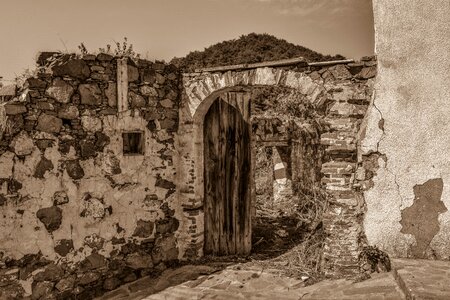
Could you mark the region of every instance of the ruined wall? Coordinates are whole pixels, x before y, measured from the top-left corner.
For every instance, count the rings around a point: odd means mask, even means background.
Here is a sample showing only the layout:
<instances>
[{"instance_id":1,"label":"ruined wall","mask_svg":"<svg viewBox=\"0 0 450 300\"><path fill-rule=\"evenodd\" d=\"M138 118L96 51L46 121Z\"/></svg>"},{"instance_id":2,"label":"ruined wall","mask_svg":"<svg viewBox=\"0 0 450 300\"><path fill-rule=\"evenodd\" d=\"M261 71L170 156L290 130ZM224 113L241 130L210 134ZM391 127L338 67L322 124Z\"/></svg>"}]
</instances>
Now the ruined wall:
<instances>
[{"instance_id":1,"label":"ruined wall","mask_svg":"<svg viewBox=\"0 0 450 300\"><path fill-rule=\"evenodd\" d=\"M287 146L276 146L273 151L274 169L274 180L273 184L274 202L276 206L277 210L285 211L286 207L294 208L296 206L290 204L295 203L293 190L292 186L291 165L291 147Z\"/></svg>"},{"instance_id":2,"label":"ruined wall","mask_svg":"<svg viewBox=\"0 0 450 300\"><path fill-rule=\"evenodd\" d=\"M113 289L122 283L132 281L138 277L164 268L164 262L178 259L182 255L177 237L183 225L180 206L175 197L176 133L178 126L179 73L174 66L140 60L136 62L103 54L80 57L73 55L54 55L43 53L38 60L40 64L38 76L27 80L20 96L14 101L0 105L1 141L0 146L0 287L2 300L10 295L33 294L33 300L43 296L64 298L76 294L81 299L87 299L100 292ZM125 133L141 133L142 139L138 144L130 139L127 143Z\"/></svg>"},{"instance_id":3,"label":"ruined wall","mask_svg":"<svg viewBox=\"0 0 450 300\"><path fill-rule=\"evenodd\" d=\"M293 191L295 194L305 196L310 196L320 187L321 183L322 160L324 159L324 148L320 142L320 133L317 128L315 128L309 124L303 126L302 130L297 130L295 135L292 140L291 145L291 159Z\"/></svg>"},{"instance_id":4,"label":"ruined wall","mask_svg":"<svg viewBox=\"0 0 450 300\"><path fill-rule=\"evenodd\" d=\"M196 258L203 255L204 230L203 219L203 118L212 102L223 92L238 92L240 97L248 97L249 88L265 86L281 86L297 91L313 110L318 132L313 134L314 145L323 150L321 160L310 164L305 160L299 164L311 167L304 170L292 170L293 176L303 183L297 189L307 189L317 183L330 194L330 204L323 220L327 236L324 258L327 276L351 275L357 272L357 257L362 244L361 216L364 210L360 193L361 182L356 182L358 132L372 93L372 80L376 73L376 63L373 58L364 58L362 62L322 66L296 66L292 68L261 68L249 70L184 75L181 88L181 74L174 66L140 60L136 62L103 54L97 56L45 55L39 57L40 71L37 77L28 79L15 101L0 105L0 269L0 283L3 292L41 295L50 293L63 298L71 294L86 298L151 272L155 273L165 268L164 263L177 259ZM289 127L282 124L269 122L254 133L263 137L264 141L288 142ZM290 154L315 156L316 152L304 145ZM300 145L303 137L297 136Z\"/></svg>"},{"instance_id":5,"label":"ruined wall","mask_svg":"<svg viewBox=\"0 0 450 300\"><path fill-rule=\"evenodd\" d=\"M303 202L305 197L313 195L321 186L321 171L324 148L320 142L320 133L314 125L305 121L284 119L279 117L271 117L253 116L252 123L254 142L254 153L256 157L255 168L256 202L257 210L266 208L291 214L298 208L299 202Z\"/></svg>"},{"instance_id":6,"label":"ruined wall","mask_svg":"<svg viewBox=\"0 0 450 300\"><path fill-rule=\"evenodd\" d=\"M292 187L291 172L291 142L294 134L300 135L294 131L299 129L292 120L280 117L267 117L255 114L252 118L252 129L253 141L252 150L255 157L255 194L256 203L252 205L256 207L256 213L260 210L266 209L279 212L292 212L295 208L298 198L294 198ZM264 160L270 160L269 164ZM269 167L268 171L265 165ZM263 151L263 155L259 154ZM265 154L270 152L270 155ZM260 185L265 184L265 186Z\"/></svg>"},{"instance_id":7,"label":"ruined wall","mask_svg":"<svg viewBox=\"0 0 450 300\"><path fill-rule=\"evenodd\" d=\"M0 103L4 102L9 101L16 95L16 86L15 84L7 85L2 85L1 80L0 82Z\"/></svg>"},{"instance_id":8,"label":"ruined wall","mask_svg":"<svg viewBox=\"0 0 450 300\"><path fill-rule=\"evenodd\" d=\"M183 79L184 90L180 110L180 137L181 167L178 173L181 194L183 203L189 203L185 207L187 212L192 213L192 237L191 242L192 254L202 250L202 227L196 225L202 219L203 183L203 159L202 154L203 142L202 138L203 118L211 104L221 93L233 91L245 92L263 86L272 86L283 87L294 90L308 103L307 109L315 112L312 117L318 123L320 135L320 146L323 150L322 164L319 177L321 188L329 194L330 203L324 217L323 224L327 237L325 243L323 259L325 274L332 277L351 276L359 273L358 258L361 248L366 244L362 224L362 217L365 208L360 189L361 184L356 180L359 132L364 117L370 102L372 94L373 79L376 75L376 61L374 57L364 57L361 61L353 63L322 65L314 65L300 64L294 67L276 68L264 68L184 74ZM291 103L294 110L304 105Z\"/></svg>"},{"instance_id":9,"label":"ruined wall","mask_svg":"<svg viewBox=\"0 0 450 300\"><path fill-rule=\"evenodd\" d=\"M450 96L450 39L450 19L448 13L450 9L450 2L446 0L426 1L415 0L409 1L374 0L375 34L376 51L378 58L378 75L375 87L375 98L368 115L366 134L361 146L361 153L365 155L366 174L370 177L365 182L365 198L367 210L364 220L364 229L369 242L398 257L419 257L448 259L450 255L450 178L450 107L448 103Z\"/></svg>"},{"instance_id":10,"label":"ruined wall","mask_svg":"<svg viewBox=\"0 0 450 300\"><path fill-rule=\"evenodd\" d=\"M353 276L359 273L358 258L361 248L365 246L365 241L362 225L362 217L365 208L360 189L360 184L356 181L357 171L358 144L362 124L373 93L373 81L377 74L376 69L377 62L375 57L363 57L360 62L318 69L327 89L325 118L321 121L320 136L320 142L324 147L324 153L321 169L321 182L328 199L328 205L323 218L323 224L326 235L323 257L325 275L331 277Z\"/></svg>"}]
</instances>

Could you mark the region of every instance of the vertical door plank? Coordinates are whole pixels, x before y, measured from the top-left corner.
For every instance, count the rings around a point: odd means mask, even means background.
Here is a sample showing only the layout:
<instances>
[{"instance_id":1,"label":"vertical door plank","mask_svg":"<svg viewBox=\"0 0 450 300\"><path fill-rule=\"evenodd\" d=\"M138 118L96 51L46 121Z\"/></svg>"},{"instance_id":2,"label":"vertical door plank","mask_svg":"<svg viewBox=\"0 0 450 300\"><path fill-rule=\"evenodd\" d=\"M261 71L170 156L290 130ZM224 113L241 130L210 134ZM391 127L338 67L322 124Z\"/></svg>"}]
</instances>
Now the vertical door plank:
<instances>
[{"instance_id":1,"label":"vertical door plank","mask_svg":"<svg viewBox=\"0 0 450 300\"><path fill-rule=\"evenodd\" d=\"M225 103L226 103L223 99L219 99L220 113L219 117L220 119L220 129L219 133L220 141L220 175L222 178L221 196L220 211L220 251L221 255L227 255L228 253L227 220L227 214L228 216L227 207L227 193L228 185L226 173L227 165L226 152L227 154L226 126L227 128L227 116L228 112Z\"/></svg>"},{"instance_id":2,"label":"vertical door plank","mask_svg":"<svg viewBox=\"0 0 450 300\"><path fill-rule=\"evenodd\" d=\"M246 205L244 214L245 218L245 229L243 238L244 248L244 254L248 254L251 252L252 228L252 219L251 215L253 188L253 180L252 155L251 124L250 120L251 110L251 103L250 94L246 93L244 97L244 110L243 115L245 122L244 124L245 128L243 129L245 138L243 138L244 142L246 168L246 188L247 192L246 197Z\"/></svg>"},{"instance_id":3,"label":"vertical door plank","mask_svg":"<svg viewBox=\"0 0 450 300\"><path fill-rule=\"evenodd\" d=\"M234 217L233 222L234 230L233 234L235 246L235 253L239 254L241 250L240 243L240 228L239 224L240 218L240 214L239 207L241 199L239 198L238 189L239 188L240 172L239 166L240 152L239 142L240 134L239 122L241 118L236 119L233 125L236 133L233 138L233 150L235 153L235 158L233 162L233 167L235 168L235 172L233 178L233 185L234 183L232 194ZM238 93L232 93L232 98L231 100L239 115L240 113L241 115L240 106L238 102Z\"/></svg>"},{"instance_id":4,"label":"vertical door plank","mask_svg":"<svg viewBox=\"0 0 450 300\"><path fill-rule=\"evenodd\" d=\"M217 192L219 200L216 204L216 210L219 217L218 224L219 228L218 232L219 238L218 253L221 255L227 255L226 250L225 252L227 240L224 227L226 219L225 218L226 184L227 186L226 178L224 172L226 161L223 156L226 154L226 141L224 133L224 128L225 124L224 115L226 113L224 110L223 100L221 99L216 100L219 110L217 117L219 121L219 131L217 134L219 141L219 167L220 187L218 184L218 192ZM213 178L210 180L214 180Z\"/></svg>"},{"instance_id":5,"label":"vertical door plank","mask_svg":"<svg viewBox=\"0 0 450 300\"><path fill-rule=\"evenodd\" d=\"M215 162L218 158L218 153L216 148L217 144L217 138L219 122L216 117L217 113L217 106L212 106L209 112L205 117L204 138L205 143L204 152L204 162L205 168L204 174L205 190L204 194L205 202L205 252L209 254L215 252L215 249L218 249L218 237L216 233L218 229L217 224L217 215L215 212L215 206L214 204L217 193L217 184L210 179L216 177L219 168Z\"/></svg>"},{"instance_id":6,"label":"vertical door plank","mask_svg":"<svg viewBox=\"0 0 450 300\"><path fill-rule=\"evenodd\" d=\"M211 217L213 217L211 213L211 207L209 199L211 192L211 188L212 188L208 179L210 175L208 167L206 167L210 165L210 158L211 156L209 147L212 143L209 141L210 137L211 124L209 124L208 114L205 116L203 132L204 138L204 213L205 217L204 222L204 231L205 237L204 252L207 254L211 253L213 249L212 241L213 237L212 235L213 231L211 227L212 223Z\"/></svg>"}]
</instances>

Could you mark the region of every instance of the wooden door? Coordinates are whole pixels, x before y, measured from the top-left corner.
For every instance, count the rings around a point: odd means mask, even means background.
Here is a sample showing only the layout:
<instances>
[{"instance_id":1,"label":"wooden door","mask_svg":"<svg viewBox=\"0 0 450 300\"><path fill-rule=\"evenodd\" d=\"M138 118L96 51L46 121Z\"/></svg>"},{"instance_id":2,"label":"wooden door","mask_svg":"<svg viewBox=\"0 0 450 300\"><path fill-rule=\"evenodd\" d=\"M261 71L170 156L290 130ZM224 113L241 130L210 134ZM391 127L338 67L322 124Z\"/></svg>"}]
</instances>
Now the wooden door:
<instances>
[{"instance_id":1,"label":"wooden door","mask_svg":"<svg viewBox=\"0 0 450 300\"><path fill-rule=\"evenodd\" d=\"M234 254L243 255L249 254L251 250L251 193L250 180L251 172L250 129L249 124L250 104L249 99L242 94L227 93L213 103L204 119L204 165L205 241L204 250L206 254L223 255L230 255Z\"/></svg>"}]
</instances>

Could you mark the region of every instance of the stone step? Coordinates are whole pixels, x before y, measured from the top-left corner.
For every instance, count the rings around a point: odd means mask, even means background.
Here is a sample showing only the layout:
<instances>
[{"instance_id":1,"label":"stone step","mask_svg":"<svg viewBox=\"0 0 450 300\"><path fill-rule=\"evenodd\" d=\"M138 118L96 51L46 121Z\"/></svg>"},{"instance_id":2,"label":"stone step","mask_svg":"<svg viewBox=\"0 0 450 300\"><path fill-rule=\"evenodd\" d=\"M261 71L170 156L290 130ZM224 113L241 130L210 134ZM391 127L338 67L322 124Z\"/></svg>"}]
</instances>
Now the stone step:
<instances>
[{"instance_id":1,"label":"stone step","mask_svg":"<svg viewBox=\"0 0 450 300\"><path fill-rule=\"evenodd\" d=\"M394 275L398 284L405 294L407 299L443 299L450 299L450 261L441 261L409 259L393 259L392 262L393 263Z\"/></svg>"}]
</instances>

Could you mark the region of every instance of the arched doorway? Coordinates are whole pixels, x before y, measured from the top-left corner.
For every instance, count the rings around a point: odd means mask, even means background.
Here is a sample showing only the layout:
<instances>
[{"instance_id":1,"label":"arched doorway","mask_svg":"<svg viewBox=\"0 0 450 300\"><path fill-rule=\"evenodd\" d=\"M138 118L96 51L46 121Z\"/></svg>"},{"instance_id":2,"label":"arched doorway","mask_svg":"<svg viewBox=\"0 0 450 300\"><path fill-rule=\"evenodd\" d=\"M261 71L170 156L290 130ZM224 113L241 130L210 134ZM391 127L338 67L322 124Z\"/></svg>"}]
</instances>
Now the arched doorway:
<instances>
[{"instance_id":1,"label":"arched doorway","mask_svg":"<svg viewBox=\"0 0 450 300\"><path fill-rule=\"evenodd\" d=\"M259 146L285 146L284 141L291 142L292 186L294 192L309 195L314 205L318 194L326 205L319 205L320 213L308 214L319 219L328 238L323 239L325 245L316 261L323 265L324 272L329 276L337 274L354 274L358 269L358 255L364 244L361 216L364 212L364 204L361 192L361 181L357 179L355 171L361 167L358 154L360 136L364 131L365 122L361 123L371 98L373 81L364 78L364 70L375 68L372 61L357 74L348 61L309 65L309 71L299 71L287 68L262 68L186 74L183 80L184 91L183 104L180 108L179 138L178 142L181 147L178 174L179 195L183 205L183 212L186 216L183 225L187 233L181 235L184 257L192 258L202 256L211 249L205 245L209 238L206 210L204 166L205 162L204 150L204 122L211 105L221 96L226 93L251 93L253 89L268 86L289 88L301 95L304 106L288 106L287 110L301 108L313 113L305 115L309 122L289 122L283 125L275 118L255 125L255 113L252 117L251 150L255 151ZM251 197L251 216L256 215L255 186L254 180L250 183ZM251 179L253 177L256 155L251 155ZM315 205L307 206L314 209Z\"/></svg>"},{"instance_id":2,"label":"arched doorway","mask_svg":"<svg viewBox=\"0 0 450 300\"><path fill-rule=\"evenodd\" d=\"M205 239L204 250L205 254L224 255L245 255L251 252L251 173L250 102L248 97L236 97L236 94L225 94L224 97L218 97L210 107L205 117L203 126L204 146L204 200L205 222Z\"/></svg>"}]
</instances>

